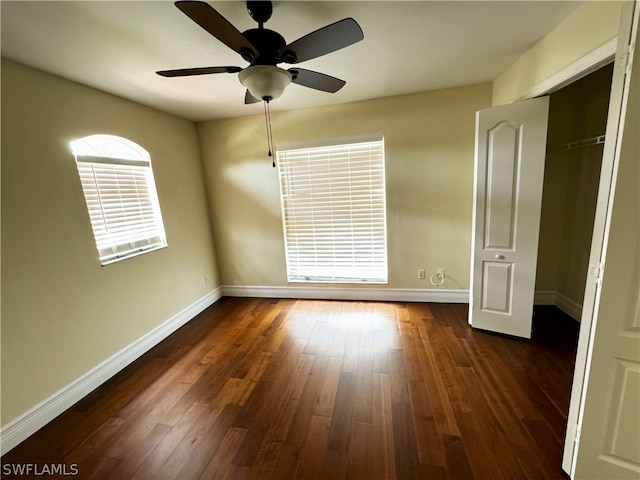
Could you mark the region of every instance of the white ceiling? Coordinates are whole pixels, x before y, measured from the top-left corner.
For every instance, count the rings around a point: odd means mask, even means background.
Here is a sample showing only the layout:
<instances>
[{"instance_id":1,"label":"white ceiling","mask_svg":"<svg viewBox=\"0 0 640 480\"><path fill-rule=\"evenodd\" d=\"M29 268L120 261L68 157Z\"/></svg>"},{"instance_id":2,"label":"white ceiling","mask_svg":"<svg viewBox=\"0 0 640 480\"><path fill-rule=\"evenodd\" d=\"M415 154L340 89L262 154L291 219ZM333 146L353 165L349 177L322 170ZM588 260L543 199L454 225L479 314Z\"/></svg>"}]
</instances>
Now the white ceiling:
<instances>
[{"instance_id":1,"label":"white ceiling","mask_svg":"<svg viewBox=\"0 0 640 480\"><path fill-rule=\"evenodd\" d=\"M303 68L318 71L347 80L346 86L335 95L291 84L280 99L273 101L272 110L284 110L349 102L373 98L491 81L524 52L550 31L581 3L577 1L338 1L275 1L273 15L265 26L280 33L290 42L312 31L346 17L355 18L364 30L364 40L343 50L299 64ZM262 112L262 104L243 105L244 91L235 73L179 78L164 78L156 75L155 70L222 65L248 66L240 57L188 18L169 1L2 1L1 6L2 28L1 46L2 56L194 121L233 117ZM256 27L241 1L209 2L241 31Z\"/></svg>"}]
</instances>

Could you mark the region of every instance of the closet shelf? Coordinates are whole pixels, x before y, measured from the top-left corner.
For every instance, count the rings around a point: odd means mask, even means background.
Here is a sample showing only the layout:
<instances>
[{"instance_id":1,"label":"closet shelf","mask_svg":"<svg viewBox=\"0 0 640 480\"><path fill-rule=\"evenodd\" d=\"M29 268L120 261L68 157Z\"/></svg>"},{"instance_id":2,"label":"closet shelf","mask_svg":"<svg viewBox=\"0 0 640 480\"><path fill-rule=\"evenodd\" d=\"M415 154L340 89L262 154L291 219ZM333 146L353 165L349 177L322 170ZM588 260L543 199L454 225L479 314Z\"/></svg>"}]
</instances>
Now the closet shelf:
<instances>
[{"instance_id":1,"label":"closet shelf","mask_svg":"<svg viewBox=\"0 0 640 480\"><path fill-rule=\"evenodd\" d=\"M605 135L596 136L579 140L558 145L549 148L548 151L552 151L564 149L572 149L601 144L605 143Z\"/></svg>"}]
</instances>

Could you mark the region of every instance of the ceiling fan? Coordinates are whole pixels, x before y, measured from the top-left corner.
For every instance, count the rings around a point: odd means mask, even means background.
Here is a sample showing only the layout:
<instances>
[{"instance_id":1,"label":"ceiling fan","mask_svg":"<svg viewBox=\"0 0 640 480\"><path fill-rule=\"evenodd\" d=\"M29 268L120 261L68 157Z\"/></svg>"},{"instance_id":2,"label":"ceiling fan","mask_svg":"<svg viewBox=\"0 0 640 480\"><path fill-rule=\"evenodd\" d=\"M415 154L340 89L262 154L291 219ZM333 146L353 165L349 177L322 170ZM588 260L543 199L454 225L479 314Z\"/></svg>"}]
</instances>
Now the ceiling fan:
<instances>
[{"instance_id":1,"label":"ceiling fan","mask_svg":"<svg viewBox=\"0 0 640 480\"><path fill-rule=\"evenodd\" d=\"M273 9L271 1L247 1L247 9L251 17L258 23L258 27L241 32L234 27L231 23L207 3L193 0L180 0L174 4L190 18L208 32L240 55L250 65L245 68L234 66L217 66L158 71L157 74L166 77L172 77L224 73L238 73L239 80L247 89L245 96L245 103L268 102L280 96L284 90L291 82L317 90L334 93L345 85L346 81L318 72L296 67L286 70L277 66L279 63L296 64L331 53L356 43L364 38L361 28L353 18L346 18L316 30L288 44L280 33L264 28L264 24L271 16Z\"/></svg>"}]
</instances>

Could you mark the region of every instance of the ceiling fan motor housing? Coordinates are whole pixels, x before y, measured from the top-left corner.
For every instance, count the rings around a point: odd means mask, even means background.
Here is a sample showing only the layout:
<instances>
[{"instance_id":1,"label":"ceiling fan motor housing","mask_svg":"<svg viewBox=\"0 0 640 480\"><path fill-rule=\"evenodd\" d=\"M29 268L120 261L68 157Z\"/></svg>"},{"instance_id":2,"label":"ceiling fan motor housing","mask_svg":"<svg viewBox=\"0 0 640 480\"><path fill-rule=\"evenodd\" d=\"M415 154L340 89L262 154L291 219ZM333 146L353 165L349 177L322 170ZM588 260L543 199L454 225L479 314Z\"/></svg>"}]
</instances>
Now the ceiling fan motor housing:
<instances>
[{"instance_id":1,"label":"ceiling fan motor housing","mask_svg":"<svg viewBox=\"0 0 640 480\"><path fill-rule=\"evenodd\" d=\"M259 46L258 56L250 62L253 65L275 65L281 61L279 57L280 52L286 44L285 39L278 33L268 29L259 28L247 30L241 34L254 45Z\"/></svg>"}]
</instances>

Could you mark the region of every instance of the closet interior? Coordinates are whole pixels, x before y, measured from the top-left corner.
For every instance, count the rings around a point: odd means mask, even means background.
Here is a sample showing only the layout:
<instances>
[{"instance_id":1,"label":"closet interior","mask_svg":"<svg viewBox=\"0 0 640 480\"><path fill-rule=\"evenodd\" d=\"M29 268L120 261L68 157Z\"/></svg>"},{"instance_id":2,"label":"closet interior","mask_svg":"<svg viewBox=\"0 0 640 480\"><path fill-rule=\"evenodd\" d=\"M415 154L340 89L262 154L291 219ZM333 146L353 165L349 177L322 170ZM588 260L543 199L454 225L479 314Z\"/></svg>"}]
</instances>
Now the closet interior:
<instances>
[{"instance_id":1,"label":"closet interior","mask_svg":"<svg viewBox=\"0 0 640 480\"><path fill-rule=\"evenodd\" d=\"M543 192L536 284L536 304L553 304L575 319L580 320L588 269L588 265L601 167L613 68L613 64L609 64L581 79L551 94Z\"/></svg>"}]
</instances>

